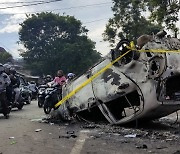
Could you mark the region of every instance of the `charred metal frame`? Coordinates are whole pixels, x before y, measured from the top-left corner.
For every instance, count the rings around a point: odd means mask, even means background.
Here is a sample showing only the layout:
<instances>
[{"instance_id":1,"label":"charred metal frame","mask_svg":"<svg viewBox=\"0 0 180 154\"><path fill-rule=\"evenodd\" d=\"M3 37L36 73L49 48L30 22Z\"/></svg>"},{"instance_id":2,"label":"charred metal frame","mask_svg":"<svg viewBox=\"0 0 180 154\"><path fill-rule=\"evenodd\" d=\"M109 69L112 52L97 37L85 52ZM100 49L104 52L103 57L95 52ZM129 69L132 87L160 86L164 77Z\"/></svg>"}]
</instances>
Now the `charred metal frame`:
<instances>
[{"instance_id":1,"label":"charred metal frame","mask_svg":"<svg viewBox=\"0 0 180 154\"><path fill-rule=\"evenodd\" d=\"M89 120L90 119L94 121L99 120L106 120L113 124L124 124L139 119L152 119L162 117L174 112L180 109L180 54L176 53L154 53L150 52L151 49L174 50L180 50L180 42L177 38L165 37L166 33L162 33L162 35L157 34L152 36L145 36L148 41L142 43L144 37L143 36L138 39L138 44L142 45L137 47L137 49L141 48L148 51L146 52L138 52L133 50L107 70L96 78L89 84L59 107L58 111L63 120L69 120L75 114ZM129 40L123 40L118 43L116 48L109 53L106 57L88 71L88 72L68 83L63 88L63 96L65 96L79 85L112 61L127 51L127 45L129 45Z\"/></svg>"}]
</instances>

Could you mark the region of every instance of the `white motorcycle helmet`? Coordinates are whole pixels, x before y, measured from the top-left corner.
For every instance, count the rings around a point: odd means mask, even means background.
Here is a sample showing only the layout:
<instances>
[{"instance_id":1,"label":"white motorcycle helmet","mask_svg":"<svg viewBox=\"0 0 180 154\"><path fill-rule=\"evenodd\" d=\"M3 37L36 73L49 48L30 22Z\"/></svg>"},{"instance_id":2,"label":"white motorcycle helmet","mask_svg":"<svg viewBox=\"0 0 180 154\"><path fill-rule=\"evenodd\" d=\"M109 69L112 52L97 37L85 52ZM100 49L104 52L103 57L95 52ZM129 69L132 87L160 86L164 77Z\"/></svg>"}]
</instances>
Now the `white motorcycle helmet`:
<instances>
[{"instance_id":1,"label":"white motorcycle helmet","mask_svg":"<svg viewBox=\"0 0 180 154\"><path fill-rule=\"evenodd\" d=\"M73 79L75 76L75 74L73 73L68 73L67 75L68 79Z\"/></svg>"}]
</instances>

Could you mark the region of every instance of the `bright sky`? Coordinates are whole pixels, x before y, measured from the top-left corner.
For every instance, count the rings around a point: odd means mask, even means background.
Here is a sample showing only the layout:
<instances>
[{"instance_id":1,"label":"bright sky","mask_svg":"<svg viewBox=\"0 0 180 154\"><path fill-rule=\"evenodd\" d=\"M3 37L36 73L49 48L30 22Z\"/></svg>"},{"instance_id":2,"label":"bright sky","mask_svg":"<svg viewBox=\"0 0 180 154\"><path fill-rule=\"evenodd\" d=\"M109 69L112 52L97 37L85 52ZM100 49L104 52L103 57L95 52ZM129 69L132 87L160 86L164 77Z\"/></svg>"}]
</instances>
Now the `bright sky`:
<instances>
[{"instance_id":1,"label":"bright sky","mask_svg":"<svg viewBox=\"0 0 180 154\"><path fill-rule=\"evenodd\" d=\"M57 2L49 3L40 5L12 8L6 8L13 6L25 5L30 4L29 2L37 3L37 1L53 1L51 0L0 0L0 23L1 21L0 28L0 46L5 48L9 52L16 58L19 57L18 49L23 49L23 47L17 44L19 39L18 35L18 31L20 27L19 24L23 22L26 17L25 13L34 12L49 11L49 10L53 12L67 15L71 15L78 19L82 21L83 25L89 30L88 36L94 41L96 42L96 48L102 55L106 55L110 50L109 43L103 41L102 33L105 29L105 25L106 25L109 18L113 16L113 12L111 10L112 4L112 0L93 0L89 1L81 0L64 0Z\"/></svg>"}]
</instances>

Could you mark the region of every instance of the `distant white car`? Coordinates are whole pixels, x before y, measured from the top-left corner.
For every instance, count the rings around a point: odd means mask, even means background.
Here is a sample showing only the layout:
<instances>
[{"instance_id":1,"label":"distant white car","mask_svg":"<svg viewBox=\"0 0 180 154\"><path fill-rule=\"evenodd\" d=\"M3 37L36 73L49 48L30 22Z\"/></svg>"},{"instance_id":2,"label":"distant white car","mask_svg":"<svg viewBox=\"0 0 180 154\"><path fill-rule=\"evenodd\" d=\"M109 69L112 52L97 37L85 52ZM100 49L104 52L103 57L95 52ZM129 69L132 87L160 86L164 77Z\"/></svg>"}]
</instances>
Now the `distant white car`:
<instances>
[{"instance_id":1,"label":"distant white car","mask_svg":"<svg viewBox=\"0 0 180 154\"><path fill-rule=\"evenodd\" d=\"M92 120L106 120L112 124L122 124L141 119L153 119L162 117L172 113L180 109L180 53L155 53L150 51L151 49L174 50L180 50L180 41L176 38L172 38L157 34L153 36L141 46L143 50L146 50L150 52L145 52L132 51L99 76L59 107L58 112L64 120L71 119L71 115L75 114L85 119ZM117 47L113 50L97 64L88 71L88 72L77 78L63 87L63 97L65 96L81 84L94 74L118 57L130 49L126 49L129 44L129 40L123 40L118 43Z\"/></svg>"}]
</instances>

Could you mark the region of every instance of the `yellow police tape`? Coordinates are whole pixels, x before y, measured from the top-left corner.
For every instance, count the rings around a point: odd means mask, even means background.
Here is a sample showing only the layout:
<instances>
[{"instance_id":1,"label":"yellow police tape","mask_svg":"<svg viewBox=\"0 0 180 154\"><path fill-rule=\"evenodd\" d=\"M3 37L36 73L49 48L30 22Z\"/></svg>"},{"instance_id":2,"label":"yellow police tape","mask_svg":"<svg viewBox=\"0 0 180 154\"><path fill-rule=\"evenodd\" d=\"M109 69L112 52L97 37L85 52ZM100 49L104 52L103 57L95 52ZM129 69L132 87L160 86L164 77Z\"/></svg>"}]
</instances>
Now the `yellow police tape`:
<instances>
[{"instance_id":1,"label":"yellow police tape","mask_svg":"<svg viewBox=\"0 0 180 154\"><path fill-rule=\"evenodd\" d=\"M155 49L152 49L148 50L137 50L135 51L144 52L149 52L162 53L174 53L172 52L178 53L179 52L180 54L180 50L169 50Z\"/></svg>"},{"instance_id":2,"label":"yellow police tape","mask_svg":"<svg viewBox=\"0 0 180 154\"><path fill-rule=\"evenodd\" d=\"M180 54L180 50L172 50L158 49L152 49L144 50L146 49L137 50L133 41L131 41L130 44L130 46L126 46L127 48L134 51L143 52L149 52L162 53L169 53L173 52L178 53L179 52Z\"/></svg>"},{"instance_id":3,"label":"yellow police tape","mask_svg":"<svg viewBox=\"0 0 180 154\"><path fill-rule=\"evenodd\" d=\"M56 108L62 104L69 99L78 92L84 87L97 77L102 73L106 71L109 68L115 63L118 61L131 51L134 50L132 51L147 52L156 52L160 53L175 52L179 52L180 54L180 50L166 50L158 49L142 50L137 50L133 42L130 42L130 46L127 46L127 47L129 50L127 52L120 56L116 59L107 65L98 72L85 81L79 86L76 89L72 91L60 100L55 106Z\"/></svg>"},{"instance_id":4,"label":"yellow police tape","mask_svg":"<svg viewBox=\"0 0 180 154\"><path fill-rule=\"evenodd\" d=\"M116 59L107 65L98 72L85 81L78 87L74 90L72 91L64 97L63 98L63 99L58 102L55 106L56 107L60 106L60 105L70 98L74 95L84 87L88 84L94 79L100 75L100 74L104 72L109 68L115 63L118 61L132 50L128 50L127 52L120 56Z\"/></svg>"}]
</instances>

